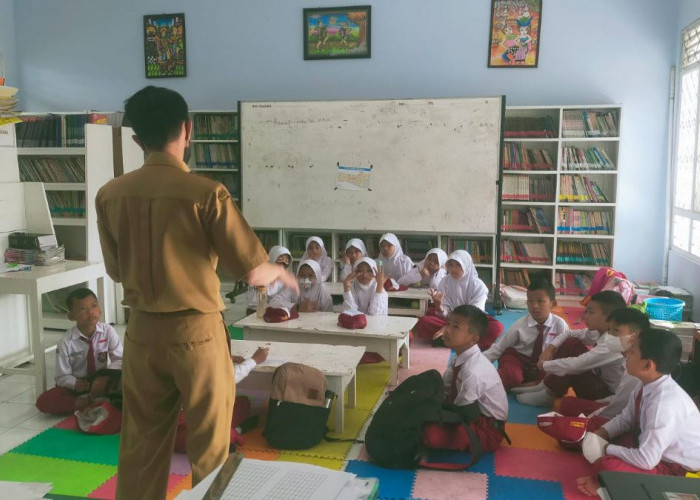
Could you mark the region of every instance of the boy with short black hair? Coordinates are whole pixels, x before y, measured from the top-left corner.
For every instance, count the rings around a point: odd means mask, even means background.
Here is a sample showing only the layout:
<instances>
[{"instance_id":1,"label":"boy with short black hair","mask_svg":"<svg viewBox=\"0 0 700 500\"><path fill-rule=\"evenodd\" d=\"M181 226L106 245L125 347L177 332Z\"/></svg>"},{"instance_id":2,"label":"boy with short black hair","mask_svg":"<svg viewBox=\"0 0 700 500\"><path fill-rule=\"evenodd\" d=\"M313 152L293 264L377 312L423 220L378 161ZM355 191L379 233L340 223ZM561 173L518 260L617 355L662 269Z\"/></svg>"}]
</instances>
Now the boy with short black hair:
<instances>
[{"instance_id":1,"label":"boy with short black hair","mask_svg":"<svg viewBox=\"0 0 700 500\"><path fill-rule=\"evenodd\" d=\"M688 395L669 375L679 367L683 344L676 335L668 331L648 328L639 333L626 354L626 365L628 373L641 381L641 388L632 394L621 414L594 432L606 441L628 432L632 433L636 442L633 447L625 447L612 444L603 444L603 456L593 463L594 476L579 477L578 486L583 493L592 496L596 495L598 486L595 475L602 470L610 470L651 474L684 476L686 472L700 471L700 413Z\"/></svg>"},{"instance_id":2,"label":"boy with short black hair","mask_svg":"<svg viewBox=\"0 0 700 500\"><path fill-rule=\"evenodd\" d=\"M444 330L443 338L446 346L455 350L455 357L444 373L446 403L460 407L476 403L481 416L469 424L480 443L482 451L493 451L499 446L504 436L503 428L508 412L508 403L505 390L493 364L483 355L478 346L479 339L488 329L488 316L480 308L470 305L460 305L451 312ZM449 424L429 423L424 425L422 441L427 448L465 450L470 448L470 438L463 424Z\"/></svg>"},{"instance_id":3,"label":"boy with short black hair","mask_svg":"<svg viewBox=\"0 0 700 500\"><path fill-rule=\"evenodd\" d=\"M489 361L498 360L498 373L503 383L504 387L508 390L526 383L538 382L544 377L544 373L537 366L541 353L559 334L568 331L568 326L564 319L551 313L552 308L556 306L555 290L550 281L545 278L534 278L527 288L527 305L529 314L516 321L484 354Z\"/></svg>"},{"instance_id":4,"label":"boy with short black hair","mask_svg":"<svg viewBox=\"0 0 700 500\"><path fill-rule=\"evenodd\" d=\"M121 369L123 348L116 330L110 325L100 321L101 309L96 296L89 288L78 288L67 296L68 318L76 323L59 342L56 353L56 386L41 394L37 399L36 406L41 412L68 415L87 406L92 398L105 395L108 389L109 377L99 376L93 379L92 374L103 368Z\"/></svg>"},{"instance_id":5,"label":"boy with short black hair","mask_svg":"<svg viewBox=\"0 0 700 500\"><path fill-rule=\"evenodd\" d=\"M617 292L607 290L595 294L587 305L583 317L588 328L581 330L569 330L556 337L541 354L538 366L546 374L541 384L532 387L520 388L513 392L519 392L517 398L520 403L536 406L551 406L555 397L562 397L572 386L578 397L591 400L597 400L610 396L617 390L624 371L624 361L621 352L611 352L607 346L608 316L613 310L626 307L625 299Z\"/></svg>"}]
</instances>

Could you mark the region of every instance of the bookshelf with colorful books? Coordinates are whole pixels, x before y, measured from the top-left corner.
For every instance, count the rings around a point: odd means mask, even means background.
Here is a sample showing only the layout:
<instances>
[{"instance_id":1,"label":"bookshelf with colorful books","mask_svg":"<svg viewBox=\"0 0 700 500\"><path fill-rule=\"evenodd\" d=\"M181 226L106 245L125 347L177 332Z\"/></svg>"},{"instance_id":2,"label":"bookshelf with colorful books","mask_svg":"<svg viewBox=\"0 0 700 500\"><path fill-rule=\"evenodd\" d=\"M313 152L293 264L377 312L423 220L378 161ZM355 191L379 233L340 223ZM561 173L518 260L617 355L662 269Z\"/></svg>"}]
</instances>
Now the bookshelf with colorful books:
<instances>
[{"instance_id":1,"label":"bookshelf with colorful books","mask_svg":"<svg viewBox=\"0 0 700 500\"><path fill-rule=\"evenodd\" d=\"M502 282L506 284L526 284L535 272L550 277L559 295L584 295L593 274L601 265L611 265L613 260L621 108L617 106L588 106L507 107L503 156L504 166L501 223L502 238L501 249ZM543 248L550 251L548 263L540 255Z\"/></svg>"},{"instance_id":2,"label":"bookshelf with colorful books","mask_svg":"<svg viewBox=\"0 0 700 500\"><path fill-rule=\"evenodd\" d=\"M192 152L188 163L191 171L200 175L204 175L225 185L235 200L240 206L240 158L238 113L234 111L194 111L190 113L193 125L193 129L191 141Z\"/></svg>"}]
</instances>

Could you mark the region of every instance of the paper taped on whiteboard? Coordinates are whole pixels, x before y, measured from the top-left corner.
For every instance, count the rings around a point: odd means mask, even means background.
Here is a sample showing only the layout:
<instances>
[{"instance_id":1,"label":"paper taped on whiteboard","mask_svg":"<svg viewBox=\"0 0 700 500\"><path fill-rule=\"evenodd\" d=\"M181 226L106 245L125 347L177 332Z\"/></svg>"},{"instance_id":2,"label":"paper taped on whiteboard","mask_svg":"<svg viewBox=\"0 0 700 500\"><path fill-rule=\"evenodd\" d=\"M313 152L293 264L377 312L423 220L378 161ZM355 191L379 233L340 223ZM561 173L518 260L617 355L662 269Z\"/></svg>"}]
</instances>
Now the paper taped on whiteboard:
<instances>
[{"instance_id":1,"label":"paper taped on whiteboard","mask_svg":"<svg viewBox=\"0 0 700 500\"><path fill-rule=\"evenodd\" d=\"M336 189L351 190L371 190L370 185L370 177L372 169L372 166L366 167L358 167L344 166L337 163L337 172Z\"/></svg>"}]
</instances>

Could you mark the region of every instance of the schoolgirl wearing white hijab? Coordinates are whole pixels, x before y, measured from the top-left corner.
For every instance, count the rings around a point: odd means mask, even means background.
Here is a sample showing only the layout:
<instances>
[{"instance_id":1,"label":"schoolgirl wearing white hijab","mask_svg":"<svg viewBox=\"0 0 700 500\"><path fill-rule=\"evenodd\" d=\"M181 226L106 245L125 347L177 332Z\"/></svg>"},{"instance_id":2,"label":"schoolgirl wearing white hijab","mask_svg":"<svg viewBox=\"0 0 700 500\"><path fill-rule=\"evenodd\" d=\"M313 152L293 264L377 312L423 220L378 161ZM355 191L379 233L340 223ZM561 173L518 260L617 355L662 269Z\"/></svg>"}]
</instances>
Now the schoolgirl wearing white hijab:
<instances>
[{"instance_id":1,"label":"schoolgirl wearing white hijab","mask_svg":"<svg viewBox=\"0 0 700 500\"><path fill-rule=\"evenodd\" d=\"M422 287L428 287L436 291L447 273L445 266L448 259L446 252L439 248L433 248L427 252L425 257L418 265L414 267L405 275L397 281L399 285L416 285Z\"/></svg>"},{"instance_id":2,"label":"schoolgirl wearing white hijab","mask_svg":"<svg viewBox=\"0 0 700 500\"><path fill-rule=\"evenodd\" d=\"M380 254L377 260L383 267L382 271L386 278L398 280L410 271L414 265L410 258L403 253L401 245L397 237L392 233L386 233L381 236L379 244L380 248Z\"/></svg>"},{"instance_id":3,"label":"schoolgirl wearing white hijab","mask_svg":"<svg viewBox=\"0 0 700 500\"><path fill-rule=\"evenodd\" d=\"M317 236L310 236L305 243L305 252L300 260L314 260L319 264L321 271L321 281L323 282L327 281L332 272L333 264L332 258L328 257L323 240Z\"/></svg>"},{"instance_id":4,"label":"schoolgirl wearing white hijab","mask_svg":"<svg viewBox=\"0 0 700 500\"><path fill-rule=\"evenodd\" d=\"M383 273L378 271L376 262L372 259L368 257L364 257L355 262L352 273L344 280L344 292L343 296L344 300L343 307L345 311L352 310L361 312L371 316L384 316L388 315L388 294L383 288L384 277Z\"/></svg>"},{"instance_id":5,"label":"schoolgirl wearing white hijab","mask_svg":"<svg viewBox=\"0 0 700 500\"><path fill-rule=\"evenodd\" d=\"M363 257L367 256L367 251L365 245L361 239L353 238L348 241L345 247L345 251L341 257L344 262L339 281L344 281L347 276L352 272L355 262Z\"/></svg>"},{"instance_id":6,"label":"schoolgirl wearing white hijab","mask_svg":"<svg viewBox=\"0 0 700 500\"><path fill-rule=\"evenodd\" d=\"M271 248L268 254L269 262L281 265L286 269L292 263L292 256L290 251L285 246L277 245ZM279 280L276 280L266 286L266 290L268 298L268 302L277 295L284 292L290 298L293 294L293 290L289 289ZM249 286L247 291L248 307L246 313L251 314L257 310L257 292L255 286Z\"/></svg>"},{"instance_id":7,"label":"schoolgirl wearing white hijab","mask_svg":"<svg viewBox=\"0 0 700 500\"><path fill-rule=\"evenodd\" d=\"M318 262L311 259L300 261L297 272L297 276L300 290L297 302L299 306L299 312L315 312L320 311L331 312L333 309L333 303L331 295L322 278L321 268Z\"/></svg>"},{"instance_id":8,"label":"schoolgirl wearing white hijab","mask_svg":"<svg viewBox=\"0 0 700 500\"><path fill-rule=\"evenodd\" d=\"M444 345L439 338L446 323L446 320L453 309L460 305L472 305L484 311L489 289L478 276L470 254L464 250L458 250L451 253L446 264L447 274L436 290L431 289L430 294L434 304L434 315L427 315L420 318L413 331L420 338L433 340L435 346ZM485 335L481 337L478 344L481 350L488 349L493 343L503 330L503 325L489 314L489 326Z\"/></svg>"}]
</instances>

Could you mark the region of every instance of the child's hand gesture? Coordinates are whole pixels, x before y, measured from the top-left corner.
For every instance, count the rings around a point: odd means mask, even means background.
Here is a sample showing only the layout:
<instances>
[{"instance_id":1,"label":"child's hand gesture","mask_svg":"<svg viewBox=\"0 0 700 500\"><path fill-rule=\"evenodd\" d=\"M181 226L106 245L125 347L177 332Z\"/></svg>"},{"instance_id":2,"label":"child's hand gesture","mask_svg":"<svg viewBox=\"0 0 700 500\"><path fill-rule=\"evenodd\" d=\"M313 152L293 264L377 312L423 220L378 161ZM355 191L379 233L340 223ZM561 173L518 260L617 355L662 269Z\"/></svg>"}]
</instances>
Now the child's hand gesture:
<instances>
[{"instance_id":1,"label":"child's hand gesture","mask_svg":"<svg viewBox=\"0 0 700 500\"><path fill-rule=\"evenodd\" d=\"M269 348L265 347L259 347L252 356L252 359L257 363L255 364L259 364L263 362L267 359L269 352Z\"/></svg>"},{"instance_id":2,"label":"child's hand gesture","mask_svg":"<svg viewBox=\"0 0 700 500\"><path fill-rule=\"evenodd\" d=\"M386 279L385 275L383 271L383 267L379 267L376 277L377 287L376 291L379 293L384 290L384 284L386 280Z\"/></svg>"},{"instance_id":3,"label":"child's hand gesture","mask_svg":"<svg viewBox=\"0 0 700 500\"><path fill-rule=\"evenodd\" d=\"M342 251L340 252L339 253L339 258L345 265L350 264L350 259L346 254L346 253Z\"/></svg>"},{"instance_id":4,"label":"child's hand gesture","mask_svg":"<svg viewBox=\"0 0 700 500\"><path fill-rule=\"evenodd\" d=\"M432 340L435 340L443 336L445 329L445 327L441 327L432 337Z\"/></svg>"},{"instance_id":5,"label":"child's hand gesture","mask_svg":"<svg viewBox=\"0 0 700 500\"><path fill-rule=\"evenodd\" d=\"M352 283L356 278L356 272L352 271L345 279L343 283L345 291L349 291L350 287Z\"/></svg>"},{"instance_id":6,"label":"child's hand gesture","mask_svg":"<svg viewBox=\"0 0 700 500\"><path fill-rule=\"evenodd\" d=\"M428 278L431 274L428 268L424 265L420 270L420 276L423 278Z\"/></svg>"},{"instance_id":7,"label":"child's hand gesture","mask_svg":"<svg viewBox=\"0 0 700 500\"><path fill-rule=\"evenodd\" d=\"M429 294L436 307L436 308L440 305L441 305L444 295L444 293L433 289L432 288L428 290Z\"/></svg>"}]
</instances>

